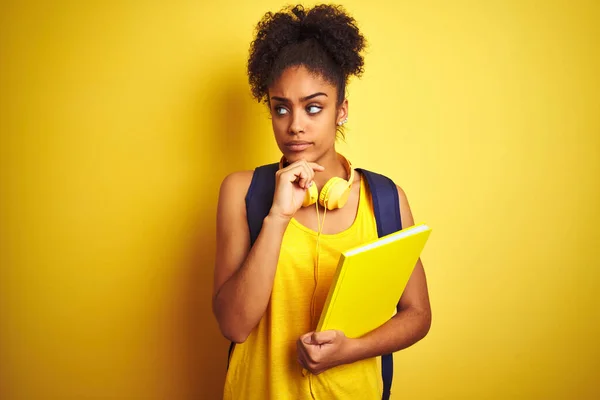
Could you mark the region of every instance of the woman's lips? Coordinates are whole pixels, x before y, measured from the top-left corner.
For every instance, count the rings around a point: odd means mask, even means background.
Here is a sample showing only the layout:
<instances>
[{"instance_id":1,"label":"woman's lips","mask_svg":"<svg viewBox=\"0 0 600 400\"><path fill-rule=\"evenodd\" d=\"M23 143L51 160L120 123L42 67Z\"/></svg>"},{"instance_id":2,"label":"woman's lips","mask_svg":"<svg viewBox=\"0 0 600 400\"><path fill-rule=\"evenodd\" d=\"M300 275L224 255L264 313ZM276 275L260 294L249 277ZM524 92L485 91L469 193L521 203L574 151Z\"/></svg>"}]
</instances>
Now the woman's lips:
<instances>
[{"instance_id":1,"label":"woman's lips","mask_svg":"<svg viewBox=\"0 0 600 400\"><path fill-rule=\"evenodd\" d=\"M291 151L295 152L299 152L304 150L308 148L311 144L310 142L290 142L286 144L286 147Z\"/></svg>"}]
</instances>

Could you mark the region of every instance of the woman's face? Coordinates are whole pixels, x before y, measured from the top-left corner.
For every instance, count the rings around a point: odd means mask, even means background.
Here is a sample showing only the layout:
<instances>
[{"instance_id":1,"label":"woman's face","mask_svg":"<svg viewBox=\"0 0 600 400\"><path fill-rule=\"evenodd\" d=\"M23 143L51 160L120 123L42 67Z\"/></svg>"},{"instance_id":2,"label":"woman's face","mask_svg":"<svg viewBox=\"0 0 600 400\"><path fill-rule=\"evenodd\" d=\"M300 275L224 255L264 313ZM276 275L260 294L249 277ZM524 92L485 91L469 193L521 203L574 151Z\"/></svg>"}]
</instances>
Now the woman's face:
<instances>
[{"instance_id":1,"label":"woman's face","mask_svg":"<svg viewBox=\"0 0 600 400\"><path fill-rule=\"evenodd\" d=\"M269 89L269 104L275 138L279 148L287 160L293 162L302 159L309 161L315 161L320 159L329 152L335 153L335 145L337 123L347 117L348 104L346 99L339 107L337 103L337 90L335 86L323 79L320 75L311 73L303 66L287 68L280 77Z\"/></svg>"}]
</instances>

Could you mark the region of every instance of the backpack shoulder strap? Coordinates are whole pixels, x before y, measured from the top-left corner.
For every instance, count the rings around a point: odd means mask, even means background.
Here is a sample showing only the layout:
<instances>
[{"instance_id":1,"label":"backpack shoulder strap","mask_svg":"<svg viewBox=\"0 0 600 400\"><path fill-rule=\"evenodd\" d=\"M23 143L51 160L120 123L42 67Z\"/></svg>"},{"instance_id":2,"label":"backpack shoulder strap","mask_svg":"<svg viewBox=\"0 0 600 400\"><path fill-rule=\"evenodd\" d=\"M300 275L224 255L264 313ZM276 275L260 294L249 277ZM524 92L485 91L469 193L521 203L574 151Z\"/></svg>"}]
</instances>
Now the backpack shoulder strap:
<instances>
[{"instance_id":1,"label":"backpack shoulder strap","mask_svg":"<svg viewBox=\"0 0 600 400\"><path fill-rule=\"evenodd\" d=\"M275 175L279 167L278 163L274 163L257 167L253 174L252 180L245 198L247 219L250 233L250 240L251 246L254 244L262 227L263 221L268 214L272 204L275 186Z\"/></svg>"},{"instance_id":2,"label":"backpack shoulder strap","mask_svg":"<svg viewBox=\"0 0 600 400\"><path fill-rule=\"evenodd\" d=\"M393 181L385 176L363 169L358 169L365 177L369 187L372 199L374 212L377 223L378 235L380 237L390 234L402 229L401 217L399 210L399 199L397 187Z\"/></svg>"},{"instance_id":3,"label":"backpack shoulder strap","mask_svg":"<svg viewBox=\"0 0 600 400\"><path fill-rule=\"evenodd\" d=\"M397 187L392 180L382 175L363 169L356 169L363 174L367 181L372 199L374 213L379 237L390 234L402 229L401 217L399 210L399 199ZM382 400L389 400L391 393L391 389L393 377L393 354L386 354L381 357L383 388Z\"/></svg>"}]
</instances>

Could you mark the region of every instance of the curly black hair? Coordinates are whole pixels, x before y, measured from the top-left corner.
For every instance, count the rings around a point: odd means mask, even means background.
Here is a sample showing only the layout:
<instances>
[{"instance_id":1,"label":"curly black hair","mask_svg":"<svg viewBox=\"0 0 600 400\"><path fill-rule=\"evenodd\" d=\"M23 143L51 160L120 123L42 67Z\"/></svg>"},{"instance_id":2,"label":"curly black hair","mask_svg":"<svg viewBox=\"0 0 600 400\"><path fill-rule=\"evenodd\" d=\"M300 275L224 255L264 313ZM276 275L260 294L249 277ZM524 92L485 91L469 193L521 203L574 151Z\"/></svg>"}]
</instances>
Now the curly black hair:
<instances>
[{"instance_id":1,"label":"curly black hair","mask_svg":"<svg viewBox=\"0 0 600 400\"><path fill-rule=\"evenodd\" d=\"M366 40L359 31L355 21L340 5L318 5L308 10L300 5L286 7L275 14L267 12L257 25L255 38L251 44L248 62L248 75L252 93L256 100L268 102L268 88L288 67L302 65L310 71L320 75L337 88L338 104L342 103L345 97L345 88L350 76L360 76L364 69L364 61L361 53L366 45Z\"/></svg>"}]
</instances>

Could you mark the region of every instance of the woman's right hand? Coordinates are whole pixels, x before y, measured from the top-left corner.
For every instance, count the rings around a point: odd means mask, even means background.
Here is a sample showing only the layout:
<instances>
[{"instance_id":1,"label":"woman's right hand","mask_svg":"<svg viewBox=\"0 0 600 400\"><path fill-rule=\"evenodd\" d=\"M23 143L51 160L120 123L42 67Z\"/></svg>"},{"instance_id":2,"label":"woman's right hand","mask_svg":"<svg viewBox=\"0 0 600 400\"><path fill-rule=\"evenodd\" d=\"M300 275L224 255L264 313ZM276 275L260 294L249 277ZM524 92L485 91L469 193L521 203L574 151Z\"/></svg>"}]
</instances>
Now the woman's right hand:
<instances>
[{"instance_id":1,"label":"woman's right hand","mask_svg":"<svg viewBox=\"0 0 600 400\"><path fill-rule=\"evenodd\" d=\"M301 208L304 200L306 191L310 185L314 184L313 180L316 172L320 172L325 169L321 165L303 160L299 160L282 169L278 170L276 174L276 182L273 203L269 214L291 219L297 210Z\"/></svg>"}]
</instances>

